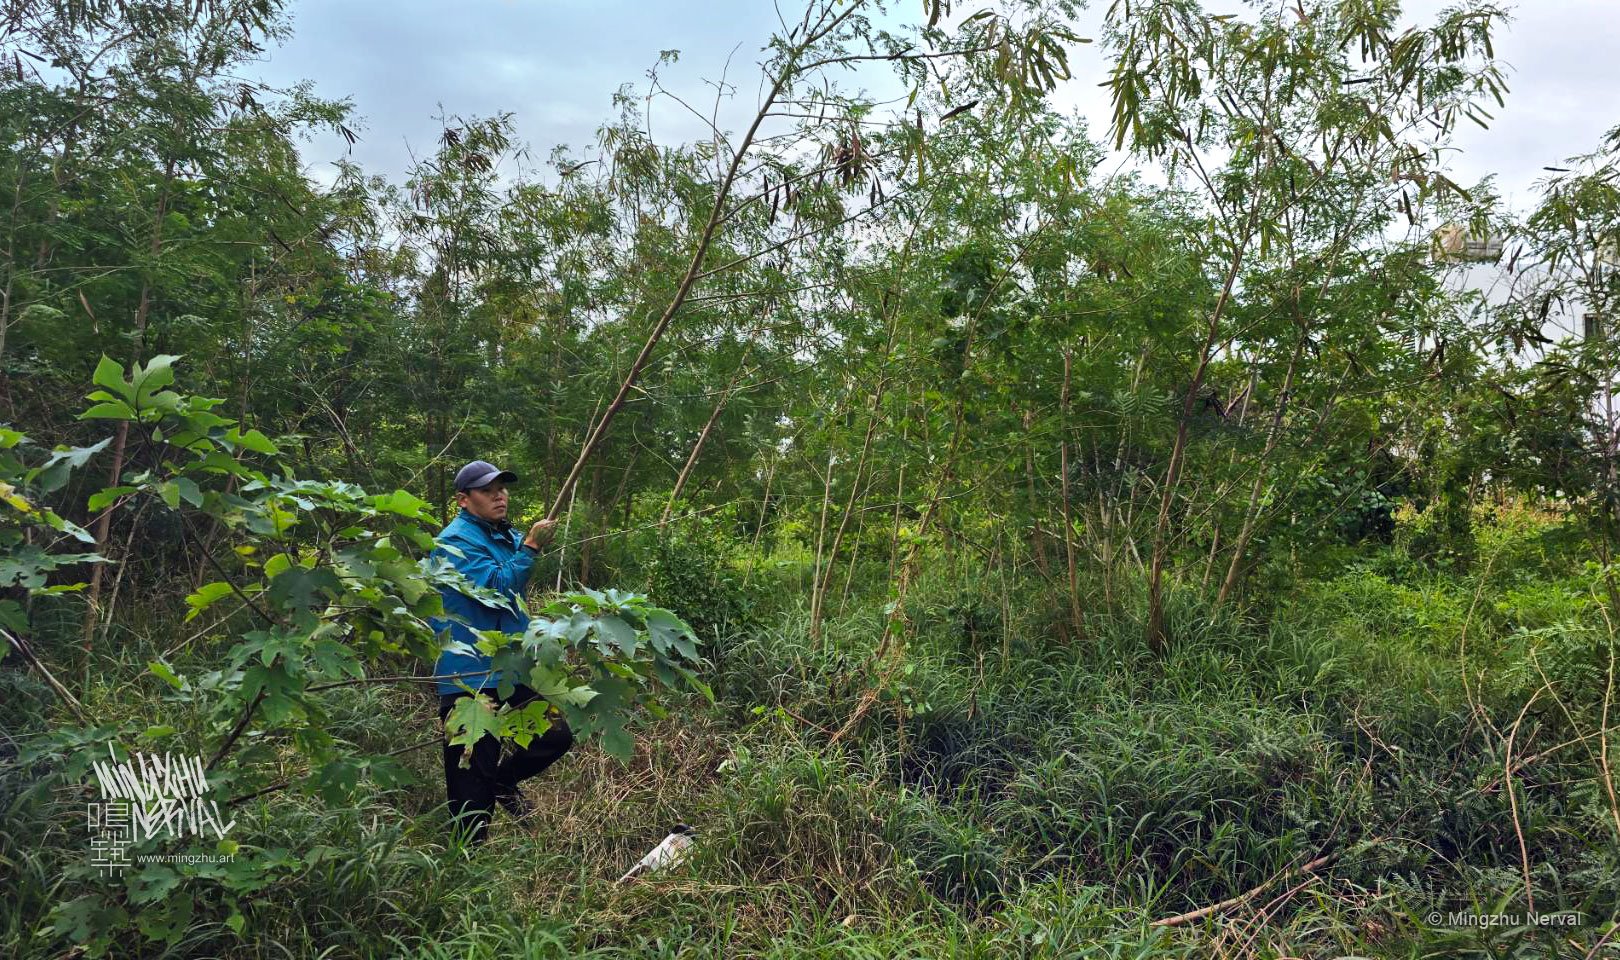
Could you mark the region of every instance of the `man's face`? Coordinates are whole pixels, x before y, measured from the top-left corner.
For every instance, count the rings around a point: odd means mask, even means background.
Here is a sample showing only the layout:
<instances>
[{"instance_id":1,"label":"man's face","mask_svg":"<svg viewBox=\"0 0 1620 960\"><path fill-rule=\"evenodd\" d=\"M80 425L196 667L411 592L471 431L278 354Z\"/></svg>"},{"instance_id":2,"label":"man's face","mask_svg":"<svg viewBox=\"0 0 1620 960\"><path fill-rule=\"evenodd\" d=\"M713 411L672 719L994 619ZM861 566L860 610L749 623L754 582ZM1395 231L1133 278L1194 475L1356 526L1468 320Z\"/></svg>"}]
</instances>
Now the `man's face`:
<instances>
[{"instance_id":1,"label":"man's face","mask_svg":"<svg viewBox=\"0 0 1620 960\"><path fill-rule=\"evenodd\" d=\"M471 489L457 494L458 504L476 516L487 521L498 521L506 518L508 507L508 493L505 482L497 480L483 487Z\"/></svg>"}]
</instances>

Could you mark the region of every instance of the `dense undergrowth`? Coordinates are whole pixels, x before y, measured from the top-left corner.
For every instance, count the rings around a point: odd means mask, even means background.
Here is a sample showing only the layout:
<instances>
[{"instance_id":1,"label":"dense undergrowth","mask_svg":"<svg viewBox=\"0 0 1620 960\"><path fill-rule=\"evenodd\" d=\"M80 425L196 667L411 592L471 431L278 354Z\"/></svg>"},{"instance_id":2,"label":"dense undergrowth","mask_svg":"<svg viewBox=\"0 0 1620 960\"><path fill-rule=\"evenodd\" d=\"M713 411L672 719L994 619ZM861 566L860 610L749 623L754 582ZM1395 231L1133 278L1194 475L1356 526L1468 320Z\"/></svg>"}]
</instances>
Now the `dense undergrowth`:
<instances>
[{"instance_id":1,"label":"dense undergrowth","mask_svg":"<svg viewBox=\"0 0 1620 960\"><path fill-rule=\"evenodd\" d=\"M1527 216L1448 177L1454 126L1504 105L1503 10L1485 1L1404 17L1393 0L1296 0L1235 12L1197 2L996 4L809 2L761 46L753 80L714 80L713 136L671 141L665 111L694 112L667 48L586 143L523 145L514 115L441 116L437 144L393 172L342 159L330 177L307 137L325 130L353 145L359 103L245 82L294 27L283 0L12 0L0 48L0 518L0 957L1023 956L1597 956L1614 951L1620 811L1611 759L1620 502L1613 252L1620 247L1620 129L1557 168ZM441 590L463 589L433 542L453 503L454 468L476 456L522 476L510 516L562 520L530 586L540 616L497 657L564 710L579 747L528 789L539 810L474 852L448 842L430 669ZM206 786L237 818L230 837L182 840L237 860L139 864L106 878L91 865L89 757L166 749L210 760ZM613 881L678 820L700 830L694 862L624 887ZM1082 39L1107 63L1107 117L1058 108ZM452 736L538 732L540 710L497 713L472 700L452 714ZM1495 247L1513 279L1486 296L1454 268ZM1562 912L1579 926L1475 925L1447 918Z\"/></svg>"},{"instance_id":2,"label":"dense undergrowth","mask_svg":"<svg viewBox=\"0 0 1620 960\"><path fill-rule=\"evenodd\" d=\"M1404 522L1395 545L1329 559L1296 590L1242 613L1213 615L1198 589L1171 594L1172 651L1161 659L1143 649L1139 590L1115 589L1115 610L1092 609L1083 638L1053 641L1050 591L1037 579L988 578L942 565L923 577L910 603L916 628L904 673L852 737L827 744L871 684L865 664L883 629L882 597L854 596L815 640L791 591L792 559L754 564L711 532L652 556L639 575L706 626L717 705L691 700L644 730L628 765L586 746L528 787L539 811L521 823L498 818L492 844L476 852L446 845L436 749L402 755L417 780L334 807L288 790L240 806L235 837L302 863L289 879L237 901L199 864L161 882L202 890L195 913L164 918L151 878L124 878L149 940L112 943L116 956L1051 956L1599 956L1620 900L1619 825L1601 745L1612 649L1597 566L1584 562L1561 517L1509 505L1480 512L1467 559L1423 557ZM7 768L0 845L9 894L0 908L0 953L61 956L84 919L66 908L89 881L69 868L84 857L83 792L50 771ZM435 736L430 698L418 689L362 686L329 692L333 734L384 751ZM614 878L679 819L700 827L700 855L677 872L621 888ZM27 673L0 671L9 753L45 726L49 692ZM1472 928L1428 922L1430 913L1524 911L1527 876L1537 912L1580 911L1576 929ZM155 678L133 687L90 686L89 710L173 724ZM178 628L157 618L130 632L117 657L136 663L173 648ZM1173 928L1151 923L1259 889L1254 896ZM172 656L207 659L207 641ZM130 673L92 664L91 676Z\"/></svg>"}]
</instances>

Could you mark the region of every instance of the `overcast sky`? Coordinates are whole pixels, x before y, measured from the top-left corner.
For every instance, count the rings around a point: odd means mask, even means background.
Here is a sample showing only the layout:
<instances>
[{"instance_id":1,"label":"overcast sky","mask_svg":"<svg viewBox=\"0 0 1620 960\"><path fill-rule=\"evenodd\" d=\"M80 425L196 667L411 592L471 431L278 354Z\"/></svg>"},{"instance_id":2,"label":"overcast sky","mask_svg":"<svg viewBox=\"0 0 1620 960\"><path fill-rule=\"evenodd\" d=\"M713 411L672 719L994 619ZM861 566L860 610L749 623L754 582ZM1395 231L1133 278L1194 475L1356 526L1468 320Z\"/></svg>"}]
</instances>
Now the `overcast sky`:
<instances>
[{"instance_id":1,"label":"overcast sky","mask_svg":"<svg viewBox=\"0 0 1620 960\"><path fill-rule=\"evenodd\" d=\"M740 85L731 128L741 125L754 101L760 47L778 25L771 0L386 0L292 0L293 38L268 54L261 76L277 86L308 78L321 96L352 99L362 128L352 156L367 169L399 179L409 162L409 150L430 151L438 133L437 114L472 116L512 110L521 137L542 160L557 143L586 148L602 122L613 115L610 96L624 82L645 89L645 72L665 49L681 50L679 63L660 72L667 86L692 100L713 101L710 86L732 56L730 78ZM1503 194L1520 210L1530 204L1542 167L1595 147L1602 132L1620 123L1620 111L1612 107L1620 61L1620 0L1536 0L1520 4L1495 49L1511 69L1509 102L1488 131L1466 124L1459 134L1455 179L1467 185L1494 170ZM1093 45L1071 54L1076 76L1053 96L1057 104L1087 117L1099 139L1108 125L1104 62ZM653 111L653 131L662 142L698 136L700 128L667 102ZM318 178L343 151L342 142L323 137L304 149L310 173ZM920 14L922 0L898 0L887 16L894 21ZM1425 18L1447 4L1437 0L1410 0L1408 16ZM1104 3L1096 0L1077 32L1088 36ZM955 7L977 9L979 4L958 0ZM783 0L784 12L799 9Z\"/></svg>"}]
</instances>

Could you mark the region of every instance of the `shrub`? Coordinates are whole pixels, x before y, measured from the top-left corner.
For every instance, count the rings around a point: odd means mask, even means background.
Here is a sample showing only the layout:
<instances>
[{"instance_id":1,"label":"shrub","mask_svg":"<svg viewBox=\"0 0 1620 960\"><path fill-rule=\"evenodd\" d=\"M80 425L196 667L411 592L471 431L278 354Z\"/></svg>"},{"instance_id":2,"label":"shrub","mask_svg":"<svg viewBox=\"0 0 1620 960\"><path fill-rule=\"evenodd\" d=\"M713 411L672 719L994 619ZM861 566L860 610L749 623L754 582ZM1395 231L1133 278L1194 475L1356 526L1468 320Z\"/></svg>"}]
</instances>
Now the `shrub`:
<instances>
[{"instance_id":1,"label":"shrub","mask_svg":"<svg viewBox=\"0 0 1620 960\"><path fill-rule=\"evenodd\" d=\"M731 539L724 522L703 516L686 518L663 527L654 526L634 532L626 542L621 575L629 582L639 582L664 605L680 614L706 643L717 643L734 631L750 629L757 624L764 604L765 590L743 588L743 578L732 559L742 546Z\"/></svg>"}]
</instances>

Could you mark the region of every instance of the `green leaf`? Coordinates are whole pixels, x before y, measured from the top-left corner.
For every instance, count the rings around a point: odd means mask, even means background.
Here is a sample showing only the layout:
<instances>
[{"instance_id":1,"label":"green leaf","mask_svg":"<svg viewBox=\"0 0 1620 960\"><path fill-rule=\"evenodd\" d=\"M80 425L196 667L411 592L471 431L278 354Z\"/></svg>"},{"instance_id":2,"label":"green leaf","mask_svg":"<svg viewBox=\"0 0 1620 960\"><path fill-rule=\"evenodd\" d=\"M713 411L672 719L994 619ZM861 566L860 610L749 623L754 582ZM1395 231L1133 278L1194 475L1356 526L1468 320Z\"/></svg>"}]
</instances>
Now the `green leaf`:
<instances>
[{"instance_id":1,"label":"green leaf","mask_svg":"<svg viewBox=\"0 0 1620 960\"><path fill-rule=\"evenodd\" d=\"M24 544L0 553L0 586L18 585L33 593L44 592L45 575L61 567L79 563L106 561L97 554L49 554L37 546Z\"/></svg>"},{"instance_id":2,"label":"green leaf","mask_svg":"<svg viewBox=\"0 0 1620 960\"><path fill-rule=\"evenodd\" d=\"M27 498L16 492L16 486L0 480L0 501L20 513L27 514L33 514L36 509L33 504L29 502Z\"/></svg>"},{"instance_id":3,"label":"green leaf","mask_svg":"<svg viewBox=\"0 0 1620 960\"><path fill-rule=\"evenodd\" d=\"M451 745L473 746L485 735L498 735L500 723L494 709L493 701L482 695L458 698L446 718L445 727ZM470 765L471 751L463 751L462 760L464 765Z\"/></svg>"},{"instance_id":4,"label":"green leaf","mask_svg":"<svg viewBox=\"0 0 1620 960\"><path fill-rule=\"evenodd\" d=\"M700 692L711 705L716 702L715 696L711 687L689 670L677 665L674 669L687 681L690 686Z\"/></svg>"},{"instance_id":5,"label":"green leaf","mask_svg":"<svg viewBox=\"0 0 1620 960\"><path fill-rule=\"evenodd\" d=\"M650 608L647 613L647 629L655 651L665 655L673 647L684 659L697 660L696 641L696 634L686 622L670 611L660 608Z\"/></svg>"},{"instance_id":6,"label":"green leaf","mask_svg":"<svg viewBox=\"0 0 1620 960\"><path fill-rule=\"evenodd\" d=\"M29 471L26 476L26 482L37 485L43 492L52 492L65 484L71 471L86 464L91 457L107 447L112 442L110 437L96 444L86 447L59 447L44 464Z\"/></svg>"},{"instance_id":7,"label":"green leaf","mask_svg":"<svg viewBox=\"0 0 1620 960\"><path fill-rule=\"evenodd\" d=\"M402 764L387 757L379 757L371 760L367 768L368 775L374 784L381 790L389 790L414 783L416 779L412 771ZM344 851L345 859L349 853Z\"/></svg>"},{"instance_id":8,"label":"green leaf","mask_svg":"<svg viewBox=\"0 0 1620 960\"><path fill-rule=\"evenodd\" d=\"M244 433L238 428L234 427L226 432L225 440L229 443L250 451L268 455L277 455L280 451L265 435L256 429L251 429Z\"/></svg>"},{"instance_id":9,"label":"green leaf","mask_svg":"<svg viewBox=\"0 0 1620 960\"><path fill-rule=\"evenodd\" d=\"M570 685L568 676L561 671L536 665L528 674L529 686L552 704L583 707L597 695L597 691L586 685Z\"/></svg>"},{"instance_id":10,"label":"green leaf","mask_svg":"<svg viewBox=\"0 0 1620 960\"><path fill-rule=\"evenodd\" d=\"M212 427L228 425L235 422L206 410L195 410L185 414L182 419L187 429L199 436L203 436Z\"/></svg>"},{"instance_id":11,"label":"green leaf","mask_svg":"<svg viewBox=\"0 0 1620 960\"><path fill-rule=\"evenodd\" d=\"M434 549L435 545L432 535L426 531L416 526L405 526L400 533L420 550L425 551L430 551Z\"/></svg>"},{"instance_id":12,"label":"green leaf","mask_svg":"<svg viewBox=\"0 0 1620 960\"><path fill-rule=\"evenodd\" d=\"M180 498L192 506L201 508L203 501L202 493L196 482L187 477L177 477L173 482L178 491Z\"/></svg>"},{"instance_id":13,"label":"green leaf","mask_svg":"<svg viewBox=\"0 0 1620 960\"><path fill-rule=\"evenodd\" d=\"M319 676L332 677L348 676L358 679L364 675L364 666L352 650L345 644L329 638L322 638L316 641L310 653L310 662Z\"/></svg>"},{"instance_id":14,"label":"green leaf","mask_svg":"<svg viewBox=\"0 0 1620 960\"><path fill-rule=\"evenodd\" d=\"M416 518L429 508L429 504L404 490L396 490L391 493L373 496L371 502L374 508L380 511L391 513L410 518Z\"/></svg>"},{"instance_id":15,"label":"green leaf","mask_svg":"<svg viewBox=\"0 0 1620 960\"><path fill-rule=\"evenodd\" d=\"M610 755L622 761L627 762L632 758L634 750L634 741L630 734L621 726L613 726L604 730L601 739L602 748Z\"/></svg>"},{"instance_id":16,"label":"green leaf","mask_svg":"<svg viewBox=\"0 0 1620 960\"><path fill-rule=\"evenodd\" d=\"M577 645L585 638L594 621L587 613L577 612L571 615L564 626L563 637L569 645Z\"/></svg>"},{"instance_id":17,"label":"green leaf","mask_svg":"<svg viewBox=\"0 0 1620 960\"><path fill-rule=\"evenodd\" d=\"M55 530L69 534L81 542L93 544L95 540L93 534L76 524L61 517L53 511L47 509L44 513L44 519L47 525Z\"/></svg>"},{"instance_id":18,"label":"green leaf","mask_svg":"<svg viewBox=\"0 0 1620 960\"><path fill-rule=\"evenodd\" d=\"M133 486L116 486L106 488L90 496L87 502L87 509L91 511L99 511L124 496L136 492L137 488Z\"/></svg>"},{"instance_id":19,"label":"green leaf","mask_svg":"<svg viewBox=\"0 0 1620 960\"><path fill-rule=\"evenodd\" d=\"M185 683L167 664L160 660L149 662L148 670L176 690L183 690Z\"/></svg>"},{"instance_id":20,"label":"green leaf","mask_svg":"<svg viewBox=\"0 0 1620 960\"><path fill-rule=\"evenodd\" d=\"M82 582L67 584L58 584L30 590L30 595L53 595L71 592L77 592L86 588L89 584Z\"/></svg>"},{"instance_id":21,"label":"green leaf","mask_svg":"<svg viewBox=\"0 0 1620 960\"><path fill-rule=\"evenodd\" d=\"M92 380L94 384L104 387L115 395L123 397L127 400L132 400L134 395L133 390L124 378L124 369L122 365L103 354L93 374Z\"/></svg>"},{"instance_id":22,"label":"green leaf","mask_svg":"<svg viewBox=\"0 0 1620 960\"><path fill-rule=\"evenodd\" d=\"M242 695L250 700L262 691L265 695L261 707L264 722L275 725L302 711L299 703L303 690L303 683L289 674L280 661L267 666L257 663L248 666L243 672Z\"/></svg>"},{"instance_id":23,"label":"green leaf","mask_svg":"<svg viewBox=\"0 0 1620 960\"><path fill-rule=\"evenodd\" d=\"M163 898L182 882L179 873L166 865L149 863L134 877L130 887L130 898L133 903L148 904Z\"/></svg>"},{"instance_id":24,"label":"green leaf","mask_svg":"<svg viewBox=\"0 0 1620 960\"><path fill-rule=\"evenodd\" d=\"M627 657L633 656L636 649L636 631L620 618L610 614L597 618L595 625L598 635L615 646Z\"/></svg>"},{"instance_id":25,"label":"green leaf","mask_svg":"<svg viewBox=\"0 0 1620 960\"><path fill-rule=\"evenodd\" d=\"M146 406L154 392L174 382L174 373L171 366L179 357L175 355L155 355L143 368L137 365L133 379L136 390L137 406Z\"/></svg>"},{"instance_id":26,"label":"green leaf","mask_svg":"<svg viewBox=\"0 0 1620 960\"><path fill-rule=\"evenodd\" d=\"M186 597L186 601L191 608L183 619L189 621L194 618L205 609L224 597L233 594L233 589L229 583L221 581L205 584L196 591Z\"/></svg>"},{"instance_id":27,"label":"green leaf","mask_svg":"<svg viewBox=\"0 0 1620 960\"><path fill-rule=\"evenodd\" d=\"M362 767L353 761L345 758L337 758L321 766L316 777L317 787L323 799L330 805L342 804L352 799L358 787Z\"/></svg>"},{"instance_id":28,"label":"green leaf","mask_svg":"<svg viewBox=\"0 0 1620 960\"><path fill-rule=\"evenodd\" d=\"M511 739L521 748L527 748L535 737L543 736L551 727L551 720L546 716L550 706L543 699L529 703L506 717Z\"/></svg>"},{"instance_id":29,"label":"green leaf","mask_svg":"<svg viewBox=\"0 0 1620 960\"><path fill-rule=\"evenodd\" d=\"M321 595L336 596L342 592L342 585L336 573L330 567L317 567L311 571L300 566L293 566L274 579L265 595L271 604L284 609L307 610L324 601Z\"/></svg>"},{"instance_id":30,"label":"green leaf","mask_svg":"<svg viewBox=\"0 0 1620 960\"><path fill-rule=\"evenodd\" d=\"M16 600L6 599L0 601L0 626L15 633L21 633L28 631L28 619L22 607ZM0 651L1 656L5 651Z\"/></svg>"},{"instance_id":31,"label":"green leaf","mask_svg":"<svg viewBox=\"0 0 1620 960\"><path fill-rule=\"evenodd\" d=\"M94 404L78 415L78 420L101 419L131 421L136 419L136 414L133 408L123 401L113 401Z\"/></svg>"}]
</instances>

